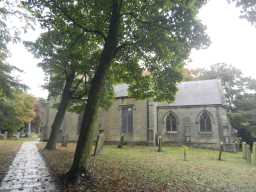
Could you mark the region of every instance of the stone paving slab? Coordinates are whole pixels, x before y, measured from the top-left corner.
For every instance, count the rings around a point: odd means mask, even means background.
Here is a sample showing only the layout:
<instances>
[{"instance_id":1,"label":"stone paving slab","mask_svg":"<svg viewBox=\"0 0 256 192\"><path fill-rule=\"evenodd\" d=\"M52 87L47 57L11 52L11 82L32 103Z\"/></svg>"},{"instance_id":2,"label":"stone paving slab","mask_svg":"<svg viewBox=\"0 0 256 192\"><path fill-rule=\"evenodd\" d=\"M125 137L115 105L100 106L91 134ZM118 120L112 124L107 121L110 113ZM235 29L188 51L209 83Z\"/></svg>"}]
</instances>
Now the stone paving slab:
<instances>
[{"instance_id":1,"label":"stone paving slab","mask_svg":"<svg viewBox=\"0 0 256 192\"><path fill-rule=\"evenodd\" d=\"M35 142L27 142L22 145L14 160L11 165L7 174L1 183L0 188L0 192L57 192L62 190L56 185L56 180L51 176L47 167L44 160L38 150Z\"/></svg>"}]
</instances>

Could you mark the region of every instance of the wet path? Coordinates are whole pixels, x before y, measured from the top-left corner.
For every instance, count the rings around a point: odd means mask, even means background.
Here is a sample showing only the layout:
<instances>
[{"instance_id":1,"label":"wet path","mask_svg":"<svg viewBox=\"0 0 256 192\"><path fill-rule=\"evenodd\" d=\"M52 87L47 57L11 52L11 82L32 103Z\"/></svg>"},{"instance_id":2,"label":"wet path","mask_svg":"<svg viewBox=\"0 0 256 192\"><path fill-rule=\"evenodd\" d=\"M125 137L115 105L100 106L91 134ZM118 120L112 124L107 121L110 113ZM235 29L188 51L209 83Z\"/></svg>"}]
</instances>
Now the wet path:
<instances>
[{"instance_id":1,"label":"wet path","mask_svg":"<svg viewBox=\"0 0 256 192\"><path fill-rule=\"evenodd\" d=\"M11 165L9 170L7 174L3 180L0 186L0 192L54 192L59 191L56 186L55 181L50 175L47 167L45 163L36 146L37 143L29 142L23 144L20 149Z\"/></svg>"}]
</instances>

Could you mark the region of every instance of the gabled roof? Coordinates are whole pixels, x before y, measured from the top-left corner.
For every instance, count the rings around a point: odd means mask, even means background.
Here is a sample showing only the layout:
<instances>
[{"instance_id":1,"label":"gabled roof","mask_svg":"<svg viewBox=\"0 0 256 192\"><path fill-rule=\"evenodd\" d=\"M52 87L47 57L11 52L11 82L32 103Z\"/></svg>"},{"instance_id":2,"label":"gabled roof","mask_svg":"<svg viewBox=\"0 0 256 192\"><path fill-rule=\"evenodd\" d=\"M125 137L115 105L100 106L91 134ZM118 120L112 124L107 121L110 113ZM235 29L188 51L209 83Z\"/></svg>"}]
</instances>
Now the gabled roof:
<instances>
[{"instance_id":1,"label":"gabled roof","mask_svg":"<svg viewBox=\"0 0 256 192\"><path fill-rule=\"evenodd\" d=\"M225 102L222 85L221 86L221 81L217 79L214 79L210 80L204 80L194 81L182 82L177 85L178 90L175 97L175 101L172 103L159 103L159 106L163 105L164 106L184 106L205 105L223 105L226 103ZM116 97L128 97L128 85L126 84L120 84L115 86L114 85L114 89Z\"/></svg>"},{"instance_id":2,"label":"gabled roof","mask_svg":"<svg viewBox=\"0 0 256 192\"><path fill-rule=\"evenodd\" d=\"M117 98L124 97L128 97L128 91L129 85L127 84L123 84L125 83L116 85L114 87L113 86L115 95Z\"/></svg>"}]
</instances>

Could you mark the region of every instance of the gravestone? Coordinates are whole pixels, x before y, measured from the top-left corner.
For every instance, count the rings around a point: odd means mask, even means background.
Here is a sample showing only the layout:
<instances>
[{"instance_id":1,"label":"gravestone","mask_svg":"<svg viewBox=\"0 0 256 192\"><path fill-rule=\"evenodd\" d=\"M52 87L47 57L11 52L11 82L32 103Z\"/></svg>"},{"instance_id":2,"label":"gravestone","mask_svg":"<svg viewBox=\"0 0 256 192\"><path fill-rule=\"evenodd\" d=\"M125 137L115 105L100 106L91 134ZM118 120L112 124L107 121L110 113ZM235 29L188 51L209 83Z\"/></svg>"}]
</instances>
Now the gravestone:
<instances>
[{"instance_id":1,"label":"gravestone","mask_svg":"<svg viewBox=\"0 0 256 192\"><path fill-rule=\"evenodd\" d=\"M119 145L118 143L118 148L122 148L125 143L125 135L121 135Z\"/></svg>"},{"instance_id":2,"label":"gravestone","mask_svg":"<svg viewBox=\"0 0 256 192\"><path fill-rule=\"evenodd\" d=\"M99 154L100 154L101 150L102 151L105 139L104 133L102 130L97 136L96 142L94 150L93 156L95 156Z\"/></svg>"},{"instance_id":3,"label":"gravestone","mask_svg":"<svg viewBox=\"0 0 256 192\"><path fill-rule=\"evenodd\" d=\"M4 137L3 135L4 139L7 139L8 135L8 132L6 130L4 133Z\"/></svg>"},{"instance_id":4,"label":"gravestone","mask_svg":"<svg viewBox=\"0 0 256 192\"><path fill-rule=\"evenodd\" d=\"M256 165L256 142L253 142L253 146L252 157L251 163L254 165Z\"/></svg>"},{"instance_id":5,"label":"gravestone","mask_svg":"<svg viewBox=\"0 0 256 192\"><path fill-rule=\"evenodd\" d=\"M188 147L184 145L183 148L183 160L186 161L187 161L187 155Z\"/></svg>"},{"instance_id":6,"label":"gravestone","mask_svg":"<svg viewBox=\"0 0 256 192\"><path fill-rule=\"evenodd\" d=\"M62 141L61 146L63 147L67 147L68 145L68 135L64 135L62 138Z\"/></svg>"},{"instance_id":7,"label":"gravestone","mask_svg":"<svg viewBox=\"0 0 256 192\"><path fill-rule=\"evenodd\" d=\"M246 159L250 164L251 160L251 152L250 145L248 144L246 144Z\"/></svg>"},{"instance_id":8,"label":"gravestone","mask_svg":"<svg viewBox=\"0 0 256 192\"><path fill-rule=\"evenodd\" d=\"M8 133L6 130L3 134L0 132L0 139L5 139L3 140L7 139Z\"/></svg>"},{"instance_id":9,"label":"gravestone","mask_svg":"<svg viewBox=\"0 0 256 192\"><path fill-rule=\"evenodd\" d=\"M246 159L246 142L242 142L242 158Z\"/></svg>"},{"instance_id":10,"label":"gravestone","mask_svg":"<svg viewBox=\"0 0 256 192\"><path fill-rule=\"evenodd\" d=\"M157 141L158 146L158 150L156 151L161 152L162 150L162 136L160 134L158 137L158 143Z\"/></svg>"},{"instance_id":11,"label":"gravestone","mask_svg":"<svg viewBox=\"0 0 256 192\"><path fill-rule=\"evenodd\" d=\"M219 161L222 160L222 154L224 149L223 142L220 142L219 154L218 159Z\"/></svg>"}]
</instances>

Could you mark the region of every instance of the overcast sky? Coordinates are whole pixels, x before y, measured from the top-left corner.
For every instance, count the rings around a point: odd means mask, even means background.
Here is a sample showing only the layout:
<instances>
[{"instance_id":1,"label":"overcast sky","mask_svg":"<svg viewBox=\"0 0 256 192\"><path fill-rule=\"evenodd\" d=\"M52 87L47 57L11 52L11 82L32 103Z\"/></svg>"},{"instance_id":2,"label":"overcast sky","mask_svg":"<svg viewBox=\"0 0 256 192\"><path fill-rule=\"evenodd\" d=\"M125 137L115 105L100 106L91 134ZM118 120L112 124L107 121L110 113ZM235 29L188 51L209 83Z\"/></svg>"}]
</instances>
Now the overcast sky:
<instances>
[{"instance_id":1,"label":"overcast sky","mask_svg":"<svg viewBox=\"0 0 256 192\"><path fill-rule=\"evenodd\" d=\"M226 0L210 0L200 11L198 16L207 27L207 32L211 39L212 43L208 49L202 50L192 50L190 57L192 61L188 65L189 68L207 67L218 62L224 62L228 64L231 64L240 69L246 75L256 78L256 68L255 64L256 58L256 28L252 26L245 20L239 18L239 9L227 3ZM27 51L21 43L17 44L10 44L9 47L11 52L11 56L9 59L9 63L18 67L24 71L23 73L19 74L19 78L24 83L30 87L29 93L39 97L47 98L47 91L41 88L44 82L44 75L42 70L37 66L38 60L34 58L32 54ZM36 31L30 31L26 34L22 36L23 39L28 40L35 40L41 32L38 28Z\"/></svg>"}]
</instances>

